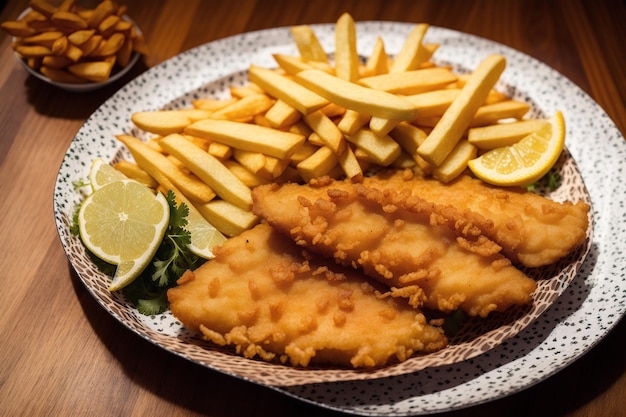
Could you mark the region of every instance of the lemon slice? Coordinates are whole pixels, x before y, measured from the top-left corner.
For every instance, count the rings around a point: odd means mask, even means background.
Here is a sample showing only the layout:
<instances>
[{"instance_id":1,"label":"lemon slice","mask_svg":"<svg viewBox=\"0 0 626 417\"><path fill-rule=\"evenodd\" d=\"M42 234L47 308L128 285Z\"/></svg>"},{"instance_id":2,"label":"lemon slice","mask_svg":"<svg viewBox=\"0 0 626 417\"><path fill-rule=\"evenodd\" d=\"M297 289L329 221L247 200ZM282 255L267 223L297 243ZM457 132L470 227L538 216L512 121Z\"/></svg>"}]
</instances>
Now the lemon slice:
<instances>
[{"instance_id":1,"label":"lemon slice","mask_svg":"<svg viewBox=\"0 0 626 417\"><path fill-rule=\"evenodd\" d=\"M205 259L212 259L214 256L212 250L214 246L221 245L227 238L211 224L197 211L193 207L189 207L189 213L187 217L188 223L185 227L191 235L191 242L188 246L189 250L196 255Z\"/></svg>"},{"instance_id":2,"label":"lemon slice","mask_svg":"<svg viewBox=\"0 0 626 417\"><path fill-rule=\"evenodd\" d=\"M565 136L565 123L561 112L556 112L541 128L523 138L518 142L512 145L495 148L468 162L469 169L480 179L490 184L505 186L524 186L534 183L544 176L552 167L558 159L564 146Z\"/></svg>"},{"instance_id":3,"label":"lemon slice","mask_svg":"<svg viewBox=\"0 0 626 417\"><path fill-rule=\"evenodd\" d=\"M92 163L89 174L89 179L93 192L99 189L103 186L111 182L120 180L127 179L125 175L110 165L102 158L97 158Z\"/></svg>"},{"instance_id":4,"label":"lemon slice","mask_svg":"<svg viewBox=\"0 0 626 417\"><path fill-rule=\"evenodd\" d=\"M100 259L118 266L115 276L109 288L112 291L118 290L129 284L142 272L152 259L160 245L169 223L169 204L162 194L155 195L148 187L134 180L126 179L111 182L101 187L88 196L80 207L78 221L81 238L86 247Z\"/></svg>"}]
</instances>

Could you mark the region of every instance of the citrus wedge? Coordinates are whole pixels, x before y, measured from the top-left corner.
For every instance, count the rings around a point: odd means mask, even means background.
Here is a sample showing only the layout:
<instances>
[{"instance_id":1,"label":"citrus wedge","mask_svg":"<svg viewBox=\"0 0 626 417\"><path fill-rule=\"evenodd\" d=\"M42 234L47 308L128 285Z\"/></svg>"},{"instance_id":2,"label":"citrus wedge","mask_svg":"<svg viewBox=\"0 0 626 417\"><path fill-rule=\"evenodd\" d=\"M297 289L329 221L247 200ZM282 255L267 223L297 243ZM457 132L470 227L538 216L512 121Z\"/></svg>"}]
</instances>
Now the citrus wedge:
<instances>
[{"instance_id":1,"label":"citrus wedge","mask_svg":"<svg viewBox=\"0 0 626 417\"><path fill-rule=\"evenodd\" d=\"M205 219L194 207L191 207L187 218L188 222L186 228L191 235L191 242L188 246L189 250L196 255L205 259L211 259L215 257L212 251L214 246L221 245L227 238Z\"/></svg>"},{"instance_id":2,"label":"citrus wedge","mask_svg":"<svg viewBox=\"0 0 626 417\"><path fill-rule=\"evenodd\" d=\"M110 165L102 158L97 158L92 163L89 174L89 180L93 190L94 191L111 182L128 178L125 175Z\"/></svg>"},{"instance_id":3,"label":"citrus wedge","mask_svg":"<svg viewBox=\"0 0 626 417\"><path fill-rule=\"evenodd\" d=\"M516 143L511 145L495 148L468 162L469 169L480 179L491 184L503 186L524 186L532 184L544 176L554 165L558 159L564 146L565 136L565 123L561 112L557 112L541 127L536 131L526 136Z\"/></svg>"},{"instance_id":4,"label":"citrus wedge","mask_svg":"<svg viewBox=\"0 0 626 417\"><path fill-rule=\"evenodd\" d=\"M164 196L160 193L156 195L144 185L134 180L126 179L111 182L101 187L88 196L82 204L79 211L78 220L81 239L87 248L97 257L119 267L109 288L111 291L118 290L129 284L142 272L152 259L160 245L169 223L169 206Z\"/></svg>"}]
</instances>

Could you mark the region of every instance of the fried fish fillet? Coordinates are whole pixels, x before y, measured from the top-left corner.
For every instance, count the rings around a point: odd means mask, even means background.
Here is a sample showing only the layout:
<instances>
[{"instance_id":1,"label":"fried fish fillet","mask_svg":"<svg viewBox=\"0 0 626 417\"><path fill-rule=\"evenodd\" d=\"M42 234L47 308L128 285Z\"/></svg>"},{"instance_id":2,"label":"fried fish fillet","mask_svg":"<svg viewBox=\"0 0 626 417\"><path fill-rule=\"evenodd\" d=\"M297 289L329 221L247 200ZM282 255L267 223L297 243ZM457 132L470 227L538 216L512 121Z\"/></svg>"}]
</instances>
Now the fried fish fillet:
<instances>
[{"instance_id":1,"label":"fried fish fillet","mask_svg":"<svg viewBox=\"0 0 626 417\"><path fill-rule=\"evenodd\" d=\"M406 197L400 194L352 183L325 178L312 181L309 185L287 184L273 184L256 187L253 191L253 211L276 229L292 238L298 244L347 266L362 268L365 273L392 288L391 295L409 298L410 305L448 312L461 308L470 315L484 317L493 311L502 311L514 305L523 305L531 302L537 283L512 265L510 261L499 252L501 248L483 235L473 222L460 215L451 207L429 203L416 196Z\"/></svg>"},{"instance_id":2,"label":"fried fish fillet","mask_svg":"<svg viewBox=\"0 0 626 417\"><path fill-rule=\"evenodd\" d=\"M475 222L483 233L502 247L502 253L514 262L527 267L539 267L554 263L580 246L586 240L586 232L589 225L588 215L589 205L581 201L575 203L569 202L559 203L521 188L506 189L489 185L479 180L464 175L449 183L445 184L433 179L427 179L413 174L409 171L387 171L364 179L364 184L382 189L409 190L411 194L433 203L450 205L467 214L483 216L485 222Z\"/></svg>"},{"instance_id":3,"label":"fried fish fillet","mask_svg":"<svg viewBox=\"0 0 626 417\"><path fill-rule=\"evenodd\" d=\"M268 361L276 360L296 366L307 366L311 364L328 364L359 368L368 368L405 360L416 352L427 353L446 347L447 340L440 328L429 325L424 315L402 300L381 297L373 283L368 283L367 278L355 270L343 268L313 256L304 256L305 251L288 238L276 232L267 223L259 225L227 241L215 251L216 257L193 272L189 271L179 280L179 285L167 291L172 313L188 328L201 333L205 338L219 345L231 345L236 347L237 352L249 358L258 357Z\"/></svg>"}]
</instances>

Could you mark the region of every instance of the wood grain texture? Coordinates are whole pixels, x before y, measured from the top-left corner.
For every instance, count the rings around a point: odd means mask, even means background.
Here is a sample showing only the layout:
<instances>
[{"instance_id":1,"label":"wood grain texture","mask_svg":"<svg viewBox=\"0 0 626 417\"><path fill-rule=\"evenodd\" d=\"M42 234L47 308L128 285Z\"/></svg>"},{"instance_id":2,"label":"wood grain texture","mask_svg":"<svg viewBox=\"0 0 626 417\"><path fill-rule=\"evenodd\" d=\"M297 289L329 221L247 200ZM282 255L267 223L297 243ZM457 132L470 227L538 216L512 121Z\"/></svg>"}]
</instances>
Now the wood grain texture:
<instances>
[{"instance_id":1,"label":"wood grain texture","mask_svg":"<svg viewBox=\"0 0 626 417\"><path fill-rule=\"evenodd\" d=\"M626 3L621 0L525 0L343 0L238 1L206 0L128 0L128 14L140 25L152 49L149 57L122 80L105 89L89 94L73 94L59 91L26 74L13 57L10 37L0 32L0 206L2 236L0 240L0 358L0 415L5 416L240 416L331 416L337 414L308 405L261 387L215 373L177 357L136 336L105 312L84 288L68 263L56 233L52 211L53 188L59 166L74 135L93 111L127 81L152 66L195 46L242 32L295 24L334 23L342 12L349 11L357 21L370 20L421 22L458 30L503 43L543 61L572 80L599 103L622 132L626 132L626 55L623 42L626 37ZM537 385L501 400L440 416L624 416L626 392L626 357L622 348L626 335L626 324L623 320L607 338L574 364ZM28 0L10 0L1 10L0 21L15 19L27 5Z\"/></svg>"}]
</instances>

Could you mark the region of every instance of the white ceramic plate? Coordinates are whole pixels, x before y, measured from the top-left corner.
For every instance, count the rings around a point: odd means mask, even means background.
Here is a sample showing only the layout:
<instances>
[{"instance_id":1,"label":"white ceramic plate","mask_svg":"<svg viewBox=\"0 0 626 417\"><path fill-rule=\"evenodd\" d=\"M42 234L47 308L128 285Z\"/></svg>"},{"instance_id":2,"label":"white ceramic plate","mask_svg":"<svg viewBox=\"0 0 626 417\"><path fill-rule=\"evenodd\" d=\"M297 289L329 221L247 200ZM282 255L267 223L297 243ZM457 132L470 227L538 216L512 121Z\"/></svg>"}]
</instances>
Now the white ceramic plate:
<instances>
[{"instance_id":1,"label":"white ceramic plate","mask_svg":"<svg viewBox=\"0 0 626 417\"><path fill-rule=\"evenodd\" d=\"M595 102L562 75L530 57L499 44L455 31L430 27L426 41L442 44L435 56L435 61L452 64L457 71L472 69L488 54L499 53L507 56L508 66L497 88L514 97L531 103L533 116L546 116L562 109L567 123L567 148L578 165L572 169L584 179L594 210L595 226L593 237L579 257L590 251L583 263L568 268L581 268L568 285L557 288L559 296L538 319L508 339L492 345L489 351L461 362L421 367L419 372L391 372L375 379L366 373L320 370L300 371L243 359L224 351L209 349L193 335L186 333L169 313L154 318L141 316L118 294L108 294L105 279L88 260L79 241L68 232L72 215L81 198L73 189L72 182L86 177L92 160L97 157L113 160L120 157L130 157L114 138L115 134L126 133L143 136L130 122L132 112L155 109L190 107L192 99L202 97L228 97L228 86L246 83L246 71L249 65L274 66L273 53L297 54L287 27L243 34L207 44L184 53L148 71L122 88L90 117L74 139L60 168L54 195L55 218L60 238L72 264L92 295L121 323L153 343L204 366L270 387L298 399L324 407L354 414L385 416L415 415L458 409L512 394L545 379L574 361L604 337L626 312L626 281L624 277L626 222L624 218L626 143L615 126ZM368 56L378 35L382 36L390 54L398 51L413 25L389 22L361 22L357 24L359 54ZM334 25L314 25L315 32L328 52L333 50ZM280 374L305 383L295 385L266 383L273 380L272 374ZM556 194L556 198L570 197Z\"/></svg>"}]
</instances>

